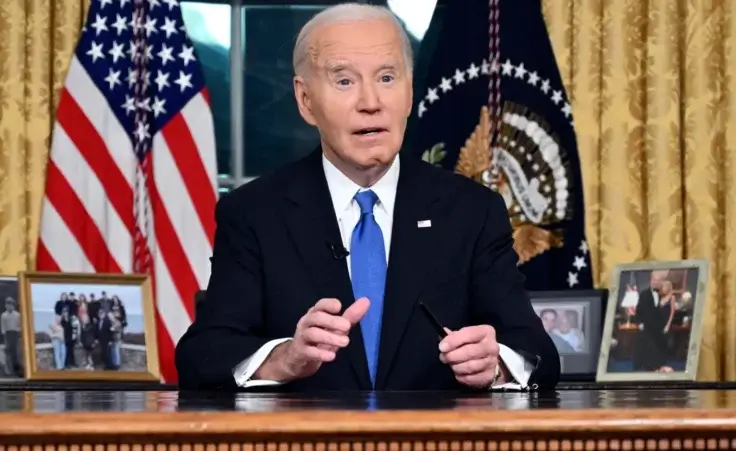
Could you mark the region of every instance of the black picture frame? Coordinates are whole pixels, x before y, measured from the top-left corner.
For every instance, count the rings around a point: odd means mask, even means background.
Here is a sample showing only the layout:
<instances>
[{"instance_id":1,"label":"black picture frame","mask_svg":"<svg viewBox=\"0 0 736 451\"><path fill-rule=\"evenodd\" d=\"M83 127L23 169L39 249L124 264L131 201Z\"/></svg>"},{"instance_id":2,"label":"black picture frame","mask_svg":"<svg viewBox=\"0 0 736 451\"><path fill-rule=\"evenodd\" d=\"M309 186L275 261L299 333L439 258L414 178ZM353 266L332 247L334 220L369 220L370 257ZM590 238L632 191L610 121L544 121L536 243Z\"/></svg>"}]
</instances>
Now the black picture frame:
<instances>
[{"instance_id":1,"label":"black picture frame","mask_svg":"<svg viewBox=\"0 0 736 451\"><path fill-rule=\"evenodd\" d=\"M584 290L534 291L529 292L532 305L536 313L541 317L545 310L551 310L555 312L555 319L562 314L576 318L582 325L575 328L580 329L583 338L576 341L575 348L558 334L553 337L560 353L561 377L561 382L591 382L595 380L600 351L608 294L608 290L604 289ZM566 345L562 348L559 344Z\"/></svg>"}]
</instances>

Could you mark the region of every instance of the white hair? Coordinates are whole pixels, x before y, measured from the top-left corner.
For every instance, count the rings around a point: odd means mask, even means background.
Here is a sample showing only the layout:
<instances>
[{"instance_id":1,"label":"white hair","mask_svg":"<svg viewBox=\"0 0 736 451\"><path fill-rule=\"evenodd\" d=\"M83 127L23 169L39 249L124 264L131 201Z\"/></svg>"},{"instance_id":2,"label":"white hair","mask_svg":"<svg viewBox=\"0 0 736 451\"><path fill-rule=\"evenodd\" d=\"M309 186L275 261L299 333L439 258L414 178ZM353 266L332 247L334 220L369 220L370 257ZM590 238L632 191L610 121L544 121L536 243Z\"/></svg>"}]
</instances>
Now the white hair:
<instances>
[{"instance_id":1,"label":"white hair","mask_svg":"<svg viewBox=\"0 0 736 451\"><path fill-rule=\"evenodd\" d=\"M402 49L408 72L411 73L413 68L413 55L410 40L402 25L393 13L386 7L368 4L356 3L342 3L327 8L313 16L301 29L297 37L293 53L293 68L296 75L304 75L306 64L309 60L310 52L310 38L314 31L322 27L345 21L387 20L394 24L401 38Z\"/></svg>"}]
</instances>

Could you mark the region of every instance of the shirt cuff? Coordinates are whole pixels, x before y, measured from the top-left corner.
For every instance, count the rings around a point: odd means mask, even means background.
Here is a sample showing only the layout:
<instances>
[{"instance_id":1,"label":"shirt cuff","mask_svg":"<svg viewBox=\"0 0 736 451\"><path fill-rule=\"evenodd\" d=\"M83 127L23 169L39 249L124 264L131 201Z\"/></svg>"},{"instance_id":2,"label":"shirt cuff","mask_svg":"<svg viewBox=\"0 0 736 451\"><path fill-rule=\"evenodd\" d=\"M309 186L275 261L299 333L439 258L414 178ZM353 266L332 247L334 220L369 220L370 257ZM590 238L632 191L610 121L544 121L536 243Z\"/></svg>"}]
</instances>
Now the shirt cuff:
<instances>
[{"instance_id":1,"label":"shirt cuff","mask_svg":"<svg viewBox=\"0 0 736 451\"><path fill-rule=\"evenodd\" d=\"M490 390L526 390L528 383L535 366L529 362L516 352L503 344L499 344L500 348L500 359L506 367L513 380L503 384L491 386Z\"/></svg>"},{"instance_id":2,"label":"shirt cuff","mask_svg":"<svg viewBox=\"0 0 736 451\"><path fill-rule=\"evenodd\" d=\"M237 365L233 370L233 376L237 385L242 388L262 386L272 386L281 385L281 382L268 380L250 380L253 375L273 350L277 346L292 339L290 338L284 338L269 341L248 358Z\"/></svg>"}]
</instances>

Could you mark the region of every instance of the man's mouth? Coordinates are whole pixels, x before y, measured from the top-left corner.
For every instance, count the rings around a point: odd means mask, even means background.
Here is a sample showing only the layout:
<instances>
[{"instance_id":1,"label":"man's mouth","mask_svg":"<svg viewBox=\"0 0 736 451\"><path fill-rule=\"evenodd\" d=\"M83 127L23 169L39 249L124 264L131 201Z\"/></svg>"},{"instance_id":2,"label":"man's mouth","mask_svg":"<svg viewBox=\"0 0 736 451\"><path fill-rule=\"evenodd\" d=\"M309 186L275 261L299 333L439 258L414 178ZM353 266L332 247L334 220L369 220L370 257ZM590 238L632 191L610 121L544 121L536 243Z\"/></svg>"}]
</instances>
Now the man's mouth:
<instances>
[{"instance_id":1,"label":"man's mouth","mask_svg":"<svg viewBox=\"0 0 736 451\"><path fill-rule=\"evenodd\" d=\"M374 135L388 131L386 130L388 129L377 127L372 127L368 128L365 128L359 129L353 132L353 134L363 136L369 136Z\"/></svg>"}]
</instances>

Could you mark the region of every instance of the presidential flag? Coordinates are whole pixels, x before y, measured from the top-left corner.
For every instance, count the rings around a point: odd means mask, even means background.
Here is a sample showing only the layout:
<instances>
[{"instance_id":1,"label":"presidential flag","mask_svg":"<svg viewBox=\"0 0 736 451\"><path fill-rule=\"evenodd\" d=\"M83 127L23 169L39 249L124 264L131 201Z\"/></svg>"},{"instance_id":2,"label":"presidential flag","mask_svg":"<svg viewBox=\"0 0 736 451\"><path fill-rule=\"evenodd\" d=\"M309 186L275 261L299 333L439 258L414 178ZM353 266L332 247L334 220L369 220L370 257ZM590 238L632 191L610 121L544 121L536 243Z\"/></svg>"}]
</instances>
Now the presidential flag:
<instances>
[{"instance_id":1,"label":"presidential flag","mask_svg":"<svg viewBox=\"0 0 736 451\"><path fill-rule=\"evenodd\" d=\"M441 11L442 25L426 78L427 89L415 100L412 147L425 160L462 174L501 194L505 200L514 230L515 248L520 258L520 268L526 274L528 290L550 290L592 288L592 276L588 246L585 235L585 217L580 168L571 107L563 85L543 18L540 0L465 0L447 2Z\"/></svg>"},{"instance_id":2,"label":"presidential flag","mask_svg":"<svg viewBox=\"0 0 736 451\"><path fill-rule=\"evenodd\" d=\"M164 381L175 382L174 347L193 319L194 294L208 283L214 231L214 211L217 195L215 144L212 117L208 95L193 45L187 35L177 0L93 0L60 97L49 160L37 256L37 270L94 273L150 273L153 278L159 358ZM141 307L128 305L128 316ZM127 349L123 344L123 360Z\"/></svg>"}]
</instances>

